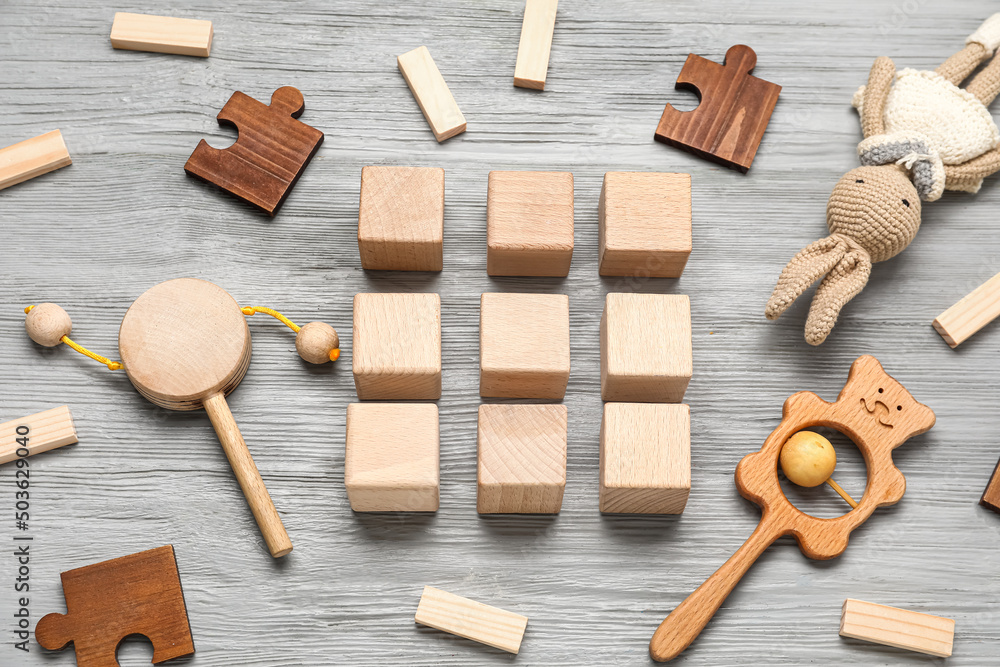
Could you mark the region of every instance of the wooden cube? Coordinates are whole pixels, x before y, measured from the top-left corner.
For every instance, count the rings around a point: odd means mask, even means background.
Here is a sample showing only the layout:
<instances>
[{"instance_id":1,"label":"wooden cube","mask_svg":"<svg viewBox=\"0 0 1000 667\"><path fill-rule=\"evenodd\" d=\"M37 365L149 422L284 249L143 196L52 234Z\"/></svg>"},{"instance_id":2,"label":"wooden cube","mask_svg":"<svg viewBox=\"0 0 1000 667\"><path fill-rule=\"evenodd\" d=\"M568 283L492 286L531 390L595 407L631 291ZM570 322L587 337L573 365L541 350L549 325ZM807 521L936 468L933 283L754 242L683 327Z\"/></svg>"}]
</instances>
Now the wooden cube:
<instances>
[{"instance_id":1,"label":"wooden cube","mask_svg":"<svg viewBox=\"0 0 1000 667\"><path fill-rule=\"evenodd\" d=\"M362 169L358 232L358 244L363 268L373 270L424 271L441 271L443 266L444 174L444 169L391 166L367 166Z\"/></svg>"},{"instance_id":2,"label":"wooden cube","mask_svg":"<svg viewBox=\"0 0 1000 667\"><path fill-rule=\"evenodd\" d=\"M413 294L361 293L354 297L353 340L353 371L358 397L363 400L377 399L410 399L433 400L441 397L441 337L440 298L438 294Z\"/></svg>"},{"instance_id":3,"label":"wooden cube","mask_svg":"<svg viewBox=\"0 0 1000 667\"><path fill-rule=\"evenodd\" d=\"M439 508L439 418L437 405L430 403L355 403L348 406L346 429L345 483L352 510L360 512L394 511L433 512Z\"/></svg>"},{"instance_id":4,"label":"wooden cube","mask_svg":"<svg viewBox=\"0 0 1000 667\"><path fill-rule=\"evenodd\" d=\"M478 491L477 508L479 513L556 513L560 512L566 480L567 438L567 410L565 406L552 404L514 405L489 404L479 406L478 439Z\"/></svg>"},{"instance_id":5,"label":"wooden cube","mask_svg":"<svg viewBox=\"0 0 1000 667\"><path fill-rule=\"evenodd\" d=\"M682 400L691 377L693 364L690 301L687 295L608 293L600 326L601 364L601 393L604 401L651 402L678 402Z\"/></svg>"},{"instance_id":6,"label":"wooden cube","mask_svg":"<svg viewBox=\"0 0 1000 667\"><path fill-rule=\"evenodd\" d=\"M689 406L684 404L606 403L600 432L600 511L607 513L678 514L684 511L690 490L691 475Z\"/></svg>"},{"instance_id":7,"label":"wooden cube","mask_svg":"<svg viewBox=\"0 0 1000 667\"><path fill-rule=\"evenodd\" d=\"M559 399L565 395L570 369L569 303L567 295L484 293L481 298L480 329L480 395L486 397L538 398Z\"/></svg>"},{"instance_id":8,"label":"wooden cube","mask_svg":"<svg viewBox=\"0 0 1000 667\"><path fill-rule=\"evenodd\" d=\"M567 276L570 268L574 243L573 199L573 174L566 172L539 172L493 171L489 175L487 214L487 271L490 276Z\"/></svg>"},{"instance_id":9,"label":"wooden cube","mask_svg":"<svg viewBox=\"0 0 1000 667\"><path fill-rule=\"evenodd\" d=\"M661 277L676 278L682 274L692 249L691 208L691 180L689 174L625 172L607 172L605 176L599 202L599 273L603 276Z\"/></svg>"}]
</instances>

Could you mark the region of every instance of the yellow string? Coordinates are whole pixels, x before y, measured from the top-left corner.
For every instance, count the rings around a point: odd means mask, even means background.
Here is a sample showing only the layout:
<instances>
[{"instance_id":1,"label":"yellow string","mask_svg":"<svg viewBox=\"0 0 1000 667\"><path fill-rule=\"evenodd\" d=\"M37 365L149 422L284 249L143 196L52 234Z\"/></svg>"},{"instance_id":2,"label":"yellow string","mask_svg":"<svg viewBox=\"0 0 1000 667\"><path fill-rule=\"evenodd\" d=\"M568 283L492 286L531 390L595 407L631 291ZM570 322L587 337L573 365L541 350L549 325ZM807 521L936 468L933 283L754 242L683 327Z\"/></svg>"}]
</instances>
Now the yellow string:
<instances>
[{"instance_id":1,"label":"yellow string","mask_svg":"<svg viewBox=\"0 0 1000 667\"><path fill-rule=\"evenodd\" d=\"M242 313L250 317L256 313L262 313L270 315L283 323L298 334L300 327L294 323L281 313L273 309L264 307L242 307Z\"/></svg>"},{"instance_id":2,"label":"yellow string","mask_svg":"<svg viewBox=\"0 0 1000 667\"><path fill-rule=\"evenodd\" d=\"M120 362L114 361L97 354L82 346L71 339L65 334L59 340L81 354L97 361L105 365L112 371L122 369L124 365ZM26 315L36 306L30 305L24 309Z\"/></svg>"}]
</instances>

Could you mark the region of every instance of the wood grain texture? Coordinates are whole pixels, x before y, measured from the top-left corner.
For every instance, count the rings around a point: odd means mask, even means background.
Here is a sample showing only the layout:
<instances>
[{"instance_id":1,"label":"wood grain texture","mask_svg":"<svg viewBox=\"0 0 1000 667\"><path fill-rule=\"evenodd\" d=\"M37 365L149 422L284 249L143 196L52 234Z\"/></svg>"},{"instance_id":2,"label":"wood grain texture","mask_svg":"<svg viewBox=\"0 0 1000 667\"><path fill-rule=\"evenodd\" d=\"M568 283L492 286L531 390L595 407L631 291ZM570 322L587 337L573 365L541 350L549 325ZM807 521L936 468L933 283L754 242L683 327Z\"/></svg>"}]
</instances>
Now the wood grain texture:
<instances>
[{"instance_id":1,"label":"wood grain texture","mask_svg":"<svg viewBox=\"0 0 1000 667\"><path fill-rule=\"evenodd\" d=\"M514 86L540 90L544 89L558 4L558 0L526 0L515 67Z\"/></svg>"},{"instance_id":2,"label":"wood grain texture","mask_svg":"<svg viewBox=\"0 0 1000 667\"><path fill-rule=\"evenodd\" d=\"M955 620L947 618L848 598L843 604L841 622L839 634L842 636L927 654L940 657L952 656L955 628Z\"/></svg>"},{"instance_id":3,"label":"wood grain texture","mask_svg":"<svg viewBox=\"0 0 1000 667\"><path fill-rule=\"evenodd\" d=\"M415 617L416 623L447 632L516 654L518 653L528 620L527 617L481 603L425 585Z\"/></svg>"},{"instance_id":4,"label":"wood grain texture","mask_svg":"<svg viewBox=\"0 0 1000 667\"><path fill-rule=\"evenodd\" d=\"M30 456L78 442L76 430L69 408L64 405L0 424L0 465L19 459L18 450L25 448Z\"/></svg>"},{"instance_id":5,"label":"wood grain texture","mask_svg":"<svg viewBox=\"0 0 1000 667\"><path fill-rule=\"evenodd\" d=\"M610 293L606 298L604 310L600 322L601 376L601 396L605 401L634 402L678 402L682 400L693 372L690 298L685 295Z\"/></svg>"},{"instance_id":6,"label":"wood grain texture","mask_svg":"<svg viewBox=\"0 0 1000 667\"><path fill-rule=\"evenodd\" d=\"M70 165L72 161L67 149L60 130L54 130L0 149L0 190L61 168Z\"/></svg>"},{"instance_id":7,"label":"wood grain texture","mask_svg":"<svg viewBox=\"0 0 1000 667\"><path fill-rule=\"evenodd\" d=\"M935 329L950 347L955 348L1000 315L1000 274L997 274L964 297L937 317L932 323Z\"/></svg>"},{"instance_id":8,"label":"wood grain texture","mask_svg":"<svg viewBox=\"0 0 1000 667\"><path fill-rule=\"evenodd\" d=\"M570 351L570 313L569 298L565 295L502 293L487 293L482 295L480 307L480 395L486 397L560 399L564 397L571 370Z\"/></svg>"},{"instance_id":9,"label":"wood grain texture","mask_svg":"<svg viewBox=\"0 0 1000 667\"><path fill-rule=\"evenodd\" d=\"M445 190L445 171L439 168L388 166L365 166L362 170L358 228L358 244L362 267L367 270L438 271L443 270L443 245Z\"/></svg>"},{"instance_id":10,"label":"wood grain texture","mask_svg":"<svg viewBox=\"0 0 1000 667\"><path fill-rule=\"evenodd\" d=\"M574 203L573 174L566 172L533 172L491 171L489 175L487 201L487 273L492 276L531 276L564 277L569 273L574 248Z\"/></svg>"},{"instance_id":11,"label":"wood grain texture","mask_svg":"<svg viewBox=\"0 0 1000 667\"><path fill-rule=\"evenodd\" d=\"M854 358L869 351L939 416L938 426L894 452L909 485L901 503L874 513L837 560L812 562L784 537L764 554L678 665L693 667L745 664L929 667L938 659L838 637L836 630L844 597L895 603L957 619L958 635L948 667L982 667L995 661L1000 638L1000 516L976 504L1000 452L995 434L1000 393L1000 329L989 326L952 351L928 323L1000 269L1000 184L991 177L977 195L951 193L927 208L918 239L894 261L880 264L821 349L802 341L805 303L771 323L761 315L778 273L796 251L825 234L825 205L834 182L857 163L858 119L849 102L877 55L891 56L900 68L934 69L997 7L983 0L946 3L642 0L561 2L544 94L510 85L525 3L520 0L301 3L247 1L238 7L174 0L170 13L213 20L217 36L209 60L113 50L107 40L112 13L106 3L8 0L3 4L0 146L60 127L77 164L0 192L0 378L0 421L68 403L82 443L32 457L33 616L62 608L58 572L163 544L175 544L197 648L190 667L463 666L510 665L510 654L412 624L417 598L426 583L532 618L515 665L557 667L649 665L648 640L657 623L744 541L761 516L734 488L733 469L780 422L782 401L802 388L833 401ZM228 400L296 547L279 562L269 557L205 414L163 411L131 391L126 377L64 348L40 349L23 334L23 306L59 302L73 315L75 338L95 351L113 355L121 316L137 295L163 279L197 275L225 287L242 304L265 303L304 321L324 320L341 332L343 359L320 367L298 360L289 331L252 317L253 358L246 378ZM353 514L342 485L346 405L357 401L352 376L352 297L359 292L439 292L442 298L441 509L435 514ZM684 398L692 409L692 492L681 517L599 514L599 322L606 292L690 294L695 372ZM476 516L479 296L490 291L569 294L573 370L564 402L569 412L567 486L559 516ZM286 82L306 93L306 120L328 136L275 219L186 178L180 169L201 137L221 148L237 136L213 119L234 89L263 101ZM652 140L664 103L692 109L695 98L672 87L689 52L720 61L728 45L750 43L760 56L759 75L785 86L752 169L745 176ZM679 172L692 174L694 250L681 279L602 278L597 274L599 194L607 171ZM490 278L486 273L486 189L489 170L572 171L576 199L575 258L567 279ZM356 246L360 171L366 165L442 166L446 171L444 272L437 274L362 271ZM394 57L419 43L428 44L475 131L437 145L396 67ZM860 500L866 483L863 458L838 446L837 481ZM20 651L0 643L0 664L34 667L72 666L72 656ZM839 516L847 506L834 493L794 496L797 506L821 516ZM124 667L149 664L150 646L126 640L119 654ZM14 468L0 465L0 510L10 512ZM12 620L17 600L0 593L0 618ZM0 585L11 585L11 559L0 559ZM0 541L21 535L6 515Z\"/></svg>"},{"instance_id":12,"label":"wood grain texture","mask_svg":"<svg viewBox=\"0 0 1000 667\"><path fill-rule=\"evenodd\" d=\"M439 506L439 418L437 405L431 404L372 403L351 403L347 409L345 463L345 486L352 509L357 512L435 512Z\"/></svg>"},{"instance_id":13,"label":"wood grain texture","mask_svg":"<svg viewBox=\"0 0 1000 667\"><path fill-rule=\"evenodd\" d=\"M211 21L122 12L116 12L110 37L113 48L117 49L154 52L172 54L205 57L210 55L213 36L213 27Z\"/></svg>"},{"instance_id":14,"label":"wood grain texture","mask_svg":"<svg viewBox=\"0 0 1000 667\"><path fill-rule=\"evenodd\" d=\"M980 499L980 505L988 508L996 512L1000 513L1000 460L994 468L994 469L987 485Z\"/></svg>"},{"instance_id":15,"label":"wood grain texture","mask_svg":"<svg viewBox=\"0 0 1000 667\"><path fill-rule=\"evenodd\" d=\"M427 121L436 139L439 143L466 131L466 121L443 77L425 45L397 57L397 65Z\"/></svg>"},{"instance_id":16,"label":"wood grain texture","mask_svg":"<svg viewBox=\"0 0 1000 667\"><path fill-rule=\"evenodd\" d=\"M106 667L117 664L116 655L119 644L129 635L140 634L152 643L154 664L193 654L195 650L173 547L170 545L63 572L61 578L67 613L49 613L40 620L35 629L35 638L45 649L58 650L73 642L77 667Z\"/></svg>"}]
</instances>

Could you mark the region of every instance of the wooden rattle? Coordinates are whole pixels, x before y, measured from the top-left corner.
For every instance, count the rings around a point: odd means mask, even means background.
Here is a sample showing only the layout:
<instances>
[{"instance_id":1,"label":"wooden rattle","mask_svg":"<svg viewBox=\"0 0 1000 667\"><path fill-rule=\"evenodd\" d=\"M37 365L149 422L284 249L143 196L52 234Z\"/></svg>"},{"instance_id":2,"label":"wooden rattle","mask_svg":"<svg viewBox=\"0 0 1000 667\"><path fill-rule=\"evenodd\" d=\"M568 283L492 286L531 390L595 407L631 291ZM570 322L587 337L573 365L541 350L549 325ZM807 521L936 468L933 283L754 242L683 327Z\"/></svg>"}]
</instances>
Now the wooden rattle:
<instances>
[{"instance_id":1,"label":"wooden rattle","mask_svg":"<svg viewBox=\"0 0 1000 667\"><path fill-rule=\"evenodd\" d=\"M812 488L826 483L832 488L854 509L858 504L831 478L836 466L836 452L829 440L817 433L810 431L801 431L791 436L782 447L779 460L783 472L790 481L800 486Z\"/></svg>"},{"instance_id":2,"label":"wooden rattle","mask_svg":"<svg viewBox=\"0 0 1000 667\"><path fill-rule=\"evenodd\" d=\"M170 410L206 410L272 556L281 557L292 551L292 545L225 399L244 377L251 358L250 332L244 316L262 312L273 315L297 332L296 349L307 362L318 363L339 358L337 333L326 324L315 322L300 328L275 310L257 307L241 308L224 289L203 280L183 278L160 283L141 295L126 312L119 331L119 351L122 361L114 362L86 350L68 338L72 326L68 313L53 303L27 308L26 329L31 339L42 345L53 346L63 342L116 370L123 367L137 391L152 403Z\"/></svg>"},{"instance_id":3,"label":"wooden rattle","mask_svg":"<svg viewBox=\"0 0 1000 667\"><path fill-rule=\"evenodd\" d=\"M814 559L828 559L838 556L846 549L850 533L867 519L877 507L895 504L905 492L905 478L892 462L891 451L910 438L928 430L935 424L935 414L927 407L917 402L904 387L886 373L874 356L862 356L853 363L845 386L834 403L824 401L812 392L798 392L784 402L782 421L768 437L760 450L743 458L736 470L735 479L739 493L762 508L762 517L755 531L726 563L670 613L657 629L650 642L650 653L653 659L662 662L675 658L696 638L752 564L778 537L794 535L803 554ZM783 494L778 476L778 459L786 442L795 433L815 426L825 426L839 430L853 440L863 455L868 469L866 490L857 507L839 517L826 519L810 516L797 509Z\"/></svg>"}]
</instances>

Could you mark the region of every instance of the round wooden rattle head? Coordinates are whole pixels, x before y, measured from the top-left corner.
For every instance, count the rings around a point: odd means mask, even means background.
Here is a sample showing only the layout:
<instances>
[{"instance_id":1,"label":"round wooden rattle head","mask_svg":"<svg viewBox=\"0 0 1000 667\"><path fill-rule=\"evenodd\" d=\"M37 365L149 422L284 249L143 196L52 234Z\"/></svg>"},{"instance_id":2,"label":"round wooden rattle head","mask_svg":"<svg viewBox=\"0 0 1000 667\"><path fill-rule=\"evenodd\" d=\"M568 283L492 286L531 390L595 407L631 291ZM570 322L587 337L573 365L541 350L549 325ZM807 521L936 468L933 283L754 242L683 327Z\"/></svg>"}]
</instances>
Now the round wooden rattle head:
<instances>
[{"instance_id":1,"label":"round wooden rattle head","mask_svg":"<svg viewBox=\"0 0 1000 667\"><path fill-rule=\"evenodd\" d=\"M38 344L47 347L53 347L61 343L63 336L68 336L72 330L72 321L67 312L61 307L53 303L41 303L31 308L25 319L25 329L31 339Z\"/></svg>"},{"instance_id":2,"label":"round wooden rattle head","mask_svg":"<svg viewBox=\"0 0 1000 667\"><path fill-rule=\"evenodd\" d=\"M156 405L173 410L192 410L201 408L205 399L217 393L229 394L245 376L251 356L251 342L247 323L236 301L222 288L203 280L183 278L160 283L141 295L127 311L119 330L119 351L126 371L136 390Z\"/></svg>"},{"instance_id":3,"label":"round wooden rattle head","mask_svg":"<svg viewBox=\"0 0 1000 667\"><path fill-rule=\"evenodd\" d=\"M831 478L836 466L836 452L829 440L817 433L810 431L799 431L787 440L782 448L779 459L782 470L787 478L796 485L807 487L819 486Z\"/></svg>"}]
</instances>

